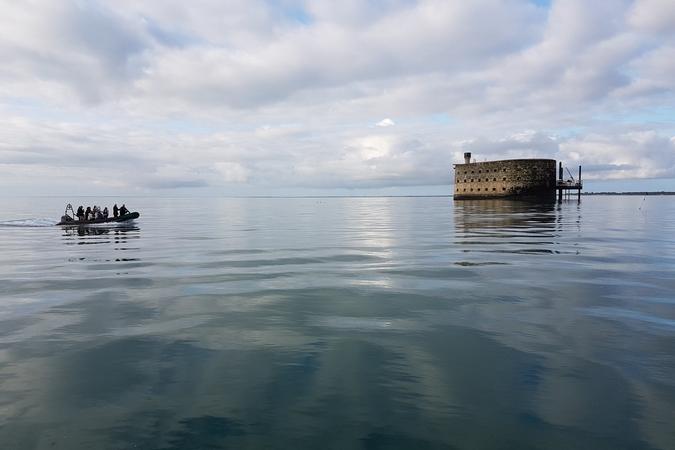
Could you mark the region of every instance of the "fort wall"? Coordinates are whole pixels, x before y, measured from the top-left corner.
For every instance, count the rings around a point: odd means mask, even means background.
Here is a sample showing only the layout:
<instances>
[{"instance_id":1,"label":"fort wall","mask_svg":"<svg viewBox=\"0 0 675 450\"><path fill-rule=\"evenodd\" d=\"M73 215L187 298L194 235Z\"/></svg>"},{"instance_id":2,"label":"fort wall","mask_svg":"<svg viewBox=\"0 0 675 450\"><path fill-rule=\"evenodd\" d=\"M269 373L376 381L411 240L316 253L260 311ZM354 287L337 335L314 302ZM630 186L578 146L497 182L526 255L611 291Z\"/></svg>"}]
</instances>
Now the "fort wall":
<instances>
[{"instance_id":1,"label":"fort wall","mask_svg":"<svg viewBox=\"0 0 675 450\"><path fill-rule=\"evenodd\" d=\"M542 196L555 195L556 179L556 161L551 159L522 159L479 162L469 162L471 154L466 154L464 164L455 164L455 174L454 199L494 198L520 196Z\"/></svg>"}]
</instances>

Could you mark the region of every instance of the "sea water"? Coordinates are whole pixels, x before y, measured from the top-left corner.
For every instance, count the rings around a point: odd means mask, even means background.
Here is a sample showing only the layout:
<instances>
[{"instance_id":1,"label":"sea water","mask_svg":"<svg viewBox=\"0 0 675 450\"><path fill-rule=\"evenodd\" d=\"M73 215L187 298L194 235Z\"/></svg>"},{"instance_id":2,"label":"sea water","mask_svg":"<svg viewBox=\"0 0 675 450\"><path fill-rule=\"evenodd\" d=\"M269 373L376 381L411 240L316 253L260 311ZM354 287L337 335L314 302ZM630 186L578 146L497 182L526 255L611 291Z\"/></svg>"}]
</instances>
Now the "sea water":
<instances>
[{"instance_id":1,"label":"sea water","mask_svg":"<svg viewBox=\"0 0 675 450\"><path fill-rule=\"evenodd\" d=\"M5 449L560 449L675 449L675 200L671 197L615 196L542 204L513 201L457 201L447 198L246 198L168 199L46 198L0 199L0 448ZM66 203L109 206L120 200L142 215L134 224L67 229L54 226Z\"/></svg>"}]
</instances>

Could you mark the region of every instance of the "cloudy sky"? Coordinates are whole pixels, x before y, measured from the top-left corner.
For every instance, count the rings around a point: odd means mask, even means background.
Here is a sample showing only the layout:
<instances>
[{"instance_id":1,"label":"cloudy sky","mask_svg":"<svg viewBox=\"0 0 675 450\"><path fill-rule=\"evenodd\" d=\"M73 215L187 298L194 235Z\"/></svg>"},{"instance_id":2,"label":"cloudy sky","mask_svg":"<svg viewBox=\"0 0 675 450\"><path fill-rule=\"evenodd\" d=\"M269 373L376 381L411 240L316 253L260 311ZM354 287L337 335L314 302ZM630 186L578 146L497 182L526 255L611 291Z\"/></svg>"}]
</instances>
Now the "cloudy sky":
<instances>
[{"instance_id":1,"label":"cloudy sky","mask_svg":"<svg viewBox=\"0 0 675 450\"><path fill-rule=\"evenodd\" d=\"M189 2L182 0L0 0L0 184L3 194L151 194L156 195L451 194L452 163L462 161L462 152L472 151L477 160L522 157L553 157L573 167L583 164L589 190L675 190L675 0L206 0Z\"/></svg>"}]
</instances>

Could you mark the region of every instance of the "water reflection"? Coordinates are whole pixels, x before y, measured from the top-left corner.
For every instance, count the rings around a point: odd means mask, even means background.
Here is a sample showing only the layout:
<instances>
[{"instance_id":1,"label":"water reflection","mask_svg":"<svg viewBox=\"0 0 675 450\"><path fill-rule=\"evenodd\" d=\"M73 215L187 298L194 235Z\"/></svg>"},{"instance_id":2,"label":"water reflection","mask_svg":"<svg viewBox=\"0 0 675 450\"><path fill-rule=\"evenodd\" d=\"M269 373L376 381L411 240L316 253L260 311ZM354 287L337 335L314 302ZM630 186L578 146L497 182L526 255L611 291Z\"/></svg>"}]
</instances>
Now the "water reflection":
<instances>
[{"instance_id":1,"label":"water reflection","mask_svg":"<svg viewBox=\"0 0 675 450\"><path fill-rule=\"evenodd\" d=\"M80 225L78 226L65 226L61 227L63 231L62 235L70 237L75 236L98 236L111 234L117 236L123 236L129 233L140 231L139 227L135 225L118 225L108 226L100 225L94 226Z\"/></svg>"},{"instance_id":2,"label":"water reflection","mask_svg":"<svg viewBox=\"0 0 675 450\"><path fill-rule=\"evenodd\" d=\"M166 216L144 227L114 228L80 234L79 230L52 230L43 250L17 264L48 263L34 279L5 275L0 292L19 303L35 297L42 308L0 320L0 443L3 448L136 448L159 449L220 448L347 448L430 449L557 448L630 449L671 448L674 399L672 322L666 321L673 282L664 272L641 273L637 280L620 265L609 269L616 241L593 234L604 222L575 205L534 204L508 201L450 202L445 199L340 199L330 203L276 199L251 205L248 212L219 217L217 227L204 214L209 208L188 209L177 225ZM636 326L629 311L653 298ZM651 316L663 318L653 329L644 321Z\"/></svg>"},{"instance_id":3,"label":"water reflection","mask_svg":"<svg viewBox=\"0 0 675 450\"><path fill-rule=\"evenodd\" d=\"M665 404L673 402L673 390L663 386L660 373L664 370L675 374L675 359L663 353L657 358L659 369L639 356L651 353L651 349L668 347L667 354L671 355L675 345L671 320L658 319L658 314L640 312L653 309L642 301L672 288L673 284L663 282L656 271L642 274L640 283L628 282L624 263L645 253L645 247L633 247L624 235L620 250L607 238L608 228L605 218L592 215L579 204L540 204L498 200L490 201L456 202L454 214L457 246L464 249L466 266L502 263L497 269L475 268L479 282L472 288L481 301L460 306L459 311L447 315L445 319L458 325L464 324L482 331L502 344L525 354L542 358L532 383L523 388L531 391L533 400L528 418L563 429L582 431L599 440L593 446L624 448L665 448L675 440L675 434L665 425L675 419L674 412L666 413L669 419L657 426L652 418L664 414ZM613 307L618 301L627 309ZM618 227L624 219L613 222Z\"/></svg>"},{"instance_id":4,"label":"water reflection","mask_svg":"<svg viewBox=\"0 0 675 450\"><path fill-rule=\"evenodd\" d=\"M555 223L557 210L555 202L532 202L504 199L488 199L484 200L470 200L456 201L454 205L454 213L456 228L461 231L465 232L495 229L502 229L507 230L513 228L529 233L533 233L552 230L555 228L545 226Z\"/></svg>"},{"instance_id":5,"label":"water reflection","mask_svg":"<svg viewBox=\"0 0 675 450\"><path fill-rule=\"evenodd\" d=\"M133 225L101 226L102 225L92 226L81 226L62 227L62 239L66 245L83 245L109 243L111 242L118 243L125 243L132 239L136 239L140 238L140 227Z\"/></svg>"},{"instance_id":6,"label":"water reflection","mask_svg":"<svg viewBox=\"0 0 675 450\"><path fill-rule=\"evenodd\" d=\"M458 261L459 265L486 264L508 264L518 260L513 260L507 255L520 254L550 254L566 251L560 244L560 211L553 202L533 202L504 199L493 199L489 200L468 200L455 202L454 211L456 242L467 256L482 258L478 261ZM501 253L507 254L504 258L485 260L483 253L489 253L494 256Z\"/></svg>"}]
</instances>

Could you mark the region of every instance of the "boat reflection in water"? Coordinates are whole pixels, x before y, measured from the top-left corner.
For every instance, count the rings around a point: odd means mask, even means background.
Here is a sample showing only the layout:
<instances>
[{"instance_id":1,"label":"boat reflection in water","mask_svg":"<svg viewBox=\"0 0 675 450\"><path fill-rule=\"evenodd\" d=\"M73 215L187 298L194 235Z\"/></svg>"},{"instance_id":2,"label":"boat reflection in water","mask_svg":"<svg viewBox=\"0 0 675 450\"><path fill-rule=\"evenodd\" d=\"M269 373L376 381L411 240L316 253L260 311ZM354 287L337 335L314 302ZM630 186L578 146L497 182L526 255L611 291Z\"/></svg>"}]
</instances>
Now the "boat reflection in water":
<instances>
[{"instance_id":1,"label":"boat reflection in water","mask_svg":"<svg viewBox=\"0 0 675 450\"><path fill-rule=\"evenodd\" d=\"M138 239L140 236L140 227L130 224L110 224L93 226L89 225L85 225L64 227L62 235L66 245L71 245L100 244L113 242L117 243L121 242L125 242L129 239Z\"/></svg>"}]
</instances>

